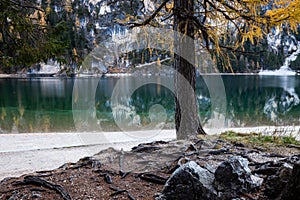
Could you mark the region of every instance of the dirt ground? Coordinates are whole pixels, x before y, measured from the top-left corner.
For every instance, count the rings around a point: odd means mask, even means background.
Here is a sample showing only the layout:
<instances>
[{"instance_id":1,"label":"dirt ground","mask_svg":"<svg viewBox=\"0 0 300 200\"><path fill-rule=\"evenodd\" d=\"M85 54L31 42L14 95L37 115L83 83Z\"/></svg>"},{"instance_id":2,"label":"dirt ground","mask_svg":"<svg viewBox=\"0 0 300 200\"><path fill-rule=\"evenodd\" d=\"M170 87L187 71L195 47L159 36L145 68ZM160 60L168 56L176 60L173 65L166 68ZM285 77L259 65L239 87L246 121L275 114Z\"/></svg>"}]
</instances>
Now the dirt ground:
<instances>
[{"instance_id":1,"label":"dirt ground","mask_svg":"<svg viewBox=\"0 0 300 200\"><path fill-rule=\"evenodd\" d=\"M157 194L161 192L166 181L177 167L182 163L192 160L196 161L200 166L209 169L214 169L223 161L233 155L241 155L249 160L252 167L257 163L262 163L277 160L283 160L292 155L299 155L300 152L298 147L287 147L269 146L268 148L262 147L249 146L244 144L230 142L219 139L200 139L193 141L173 141L169 142L159 141L140 145L135 147L130 151L118 151L112 148L105 149L92 157L84 158L75 163L67 163L57 169L49 171L41 171L25 175L15 178L5 178L0 183L0 199L14 200L21 199L25 200L30 199L102 199L154 199ZM246 199L266 199L260 191L243 197Z\"/></svg>"}]
</instances>

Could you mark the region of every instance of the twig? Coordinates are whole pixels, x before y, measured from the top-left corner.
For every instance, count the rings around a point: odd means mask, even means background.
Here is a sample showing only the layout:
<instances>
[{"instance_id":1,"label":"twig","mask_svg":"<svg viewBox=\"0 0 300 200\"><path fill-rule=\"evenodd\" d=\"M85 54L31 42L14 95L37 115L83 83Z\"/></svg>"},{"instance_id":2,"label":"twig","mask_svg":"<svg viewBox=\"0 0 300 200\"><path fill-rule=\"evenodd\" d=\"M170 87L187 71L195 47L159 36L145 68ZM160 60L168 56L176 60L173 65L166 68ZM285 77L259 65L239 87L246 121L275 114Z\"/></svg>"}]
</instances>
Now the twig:
<instances>
[{"instance_id":1,"label":"twig","mask_svg":"<svg viewBox=\"0 0 300 200\"><path fill-rule=\"evenodd\" d=\"M119 190L111 194L110 196L115 196L119 194L121 194L127 192L127 190L123 189L124 190Z\"/></svg>"},{"instance_id":2,"label":"twig","mask_svg":"<svg viewBox=\"0 0 300 200\"><path fill-rule=\"evenodd\" d=\"M127 190L127 195L130 200L135 200L135 199Z\"/></svg>"},{"instance_id":3,"label":"twig","mask_svg":"<svg viewBox=\"0 0 300 200\"><path fill-rule=\"evenodd\" d=\"M163 22L169 19L174 16L174 13L171 13L170 15L165 18L161 20Z\"/></svg>"},{"instance_id":4,"label":"twig","mask_svg":"<svg viewBox=\"0 0 300 200\"><path fill-rule=\"evenodd\" d=\"M119 189L119 188L114 186L110 186L109 188L114 191L116 191L109 196L115 196L119 194L125 193L126 192L129 199L131 200L135 200L135 199L129 191L125 189Z\"/></svg>"},{"instance_id":5,"label":"twig","mask_svg":"<svg viewBox=\"0 0 300 200\"><path fill-rule=\"evenodd\" d=\"M288 144L287 147L291 148L295 148L300 149L300 145Z\"/></svg>"},{"instance_id":6,"label":"twig","mask_svg":"<svg viewBox=\"0 0 300 200\"><path fill-rule=\"evenodd\" d=\"M64 189L61 185L58 185L47 181L35 176L26 176L23 181L17 183L20 184L31 184L39 186L43 186L44 187L55 191L60 194L63 198L65 200L71 200L71 198L70 196Z\"/></svg>"},{"instance_id":7,"label":"twig","mask_svg":"<svg viewBox=\"0 0 300 200\"><path fill-rule=\"evenodd\" d=\"M121 175L121 179L127 178L125 177L131 173L130 171L128 172L123 172L119 175Z\"/></svg>"},{"instance_id":8,"label":"twig","mask_svg":"<svg viewBox=\"0 0 300 200\"><path fill-rule=\"evenodd\" d=\"M286 157L280 154L274 153L269 153L271 154L266 154L262 156L271 157L275 157L284 158Z\"/></svg>"},{"instance_id":9,"label":"twig","mask_svg":"<svg viewBox=\"0 0 300 200\"><path fill-rule=\"evenodd\" d=\"M122 174L124 173L123 167L124 159L124 152L122 147L119 158L119 167L120 171L119 169L121 175Z\"/></svg>"},{"instance_id":10,"label":"twig","mask_svg":"<svg viewBox=\"0 0 300 200\"><path fill-rule=\"evenodd\" d=\"M139 146L132 148L132 152L140 153L144 152L146 153L150 153L156 150L162 149L160 147L154 146L146 146L140 145L142 146Z\"/></svg>"},{"instance_id":11,"label":"twig","mask_svg":"<svg viewBox=\"0 0 300 200\"><path fill-rule=\"evenodd\" d=\"M45 11L33 5L31 5L27 2L26 1L27 5L23 4L20 3L20 2L12 0L8 0L9 2L13 4L23 8L30 9L38 10L43 12Z\"/></svg>"},{"instance_id":12,"label":"twig","mask_svg":"<svg viewBox=\"0 0 300 200\"><path fill-rule=\"evenodd\" d=\"M165 0L152 14L150 17L149 17L144 21L140 23L129 23L127 24L132 26L130 28L142 26L144 26L150 23L156 16L161 10L170 0Z\"/></svg>"},{"instance_id":13,"label":"twig","mask_svg":"<svg viewBox=\"0 0 300 200\"><path fill-rule=\"evenodd\" d=\"M223 146L223 148L216 150L209 151L208 154L217 155L219 155L227 152L230 150L228 148L224 148Z\"/></svg>"},{"instance_id":14,"label":"twig","mask_svg":"<svg viewBox=\"0 0 300 200\"><path fill-rule=\"evenodd\" d=\"M137 175L143 180L154 183L159 184L165 185L164 184L166 183L167 179L163 177L153 174L149 173L144 173Z\"/></svg>"}]
</instances>

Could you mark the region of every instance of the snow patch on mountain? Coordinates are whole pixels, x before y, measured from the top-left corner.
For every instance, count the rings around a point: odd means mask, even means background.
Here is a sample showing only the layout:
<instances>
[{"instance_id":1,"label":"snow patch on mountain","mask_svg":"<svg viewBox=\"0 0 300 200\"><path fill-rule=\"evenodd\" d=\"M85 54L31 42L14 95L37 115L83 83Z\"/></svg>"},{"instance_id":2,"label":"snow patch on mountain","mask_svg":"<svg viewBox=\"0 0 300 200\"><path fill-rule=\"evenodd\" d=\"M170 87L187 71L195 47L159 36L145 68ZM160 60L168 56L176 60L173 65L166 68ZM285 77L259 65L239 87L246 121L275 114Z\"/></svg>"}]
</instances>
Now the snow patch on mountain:
<instances>
[{"instance_id":1,"label":"snow patch on mountain","mask_svg":"<svg viewBox=\"0 0 300 200\"><path fill-rule=\"evenodd\" d=\"M274 29L273 28L272 32L267 35L267 40L269 47L270 51L271 51L278 55L281 50L282 50L284 55L285 55L285 60L283 64L280 68L280 69L272 71L273 70L264 70L262 68L258 75L278 75L283 76L296 75L296 72L292 71L290 68L290 62L295 61L300 53L300 42L296 40L295 36L290 33L284 26L282 30L278 27Z\"/></svg>"}]
</instances>

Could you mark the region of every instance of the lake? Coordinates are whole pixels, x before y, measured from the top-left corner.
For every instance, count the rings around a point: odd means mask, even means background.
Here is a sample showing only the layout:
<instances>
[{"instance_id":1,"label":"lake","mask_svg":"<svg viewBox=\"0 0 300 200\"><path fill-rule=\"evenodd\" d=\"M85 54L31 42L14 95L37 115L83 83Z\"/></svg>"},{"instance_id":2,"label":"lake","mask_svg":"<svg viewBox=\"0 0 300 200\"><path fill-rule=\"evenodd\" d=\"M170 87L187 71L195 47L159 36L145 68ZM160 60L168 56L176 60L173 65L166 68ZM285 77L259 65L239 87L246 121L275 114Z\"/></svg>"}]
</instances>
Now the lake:
<instances>
[{"instance_id":1,"label":"lake","mask_svg":"<svg viewBox=\"0 0 300 200\"><path fill-rule=\"evenodd\" d=\"M75 78L0 78L0 133L55 132L94 131L116 131L126 129L139 130L157 128L169 129L174 128L174 97L172 91L173 77L163 76L136 77L128 76L127 77ZM197 78L197 86L196 95L199 106L199 114L204 127L249 127L269 125L300 125L300 106L299 102L300 88L300 76L269 76L247 75L206 75Z\"/></svg>"}]
</instances>

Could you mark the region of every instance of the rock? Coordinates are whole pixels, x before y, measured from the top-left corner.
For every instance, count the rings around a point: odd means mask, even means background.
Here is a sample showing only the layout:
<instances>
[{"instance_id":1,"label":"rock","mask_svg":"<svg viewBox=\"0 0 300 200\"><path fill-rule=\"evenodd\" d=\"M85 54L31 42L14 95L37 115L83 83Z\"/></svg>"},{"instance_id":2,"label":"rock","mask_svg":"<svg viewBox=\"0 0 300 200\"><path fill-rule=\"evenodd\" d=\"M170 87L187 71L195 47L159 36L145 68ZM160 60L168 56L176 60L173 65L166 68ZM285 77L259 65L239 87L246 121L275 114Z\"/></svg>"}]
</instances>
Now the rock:
<instances>
[{"instance_id":1,"label":"rock","mask_svg":"<svg viewBox=\"0 0 300 200\"><path fill-rule=\"evenodd\" d=\"M240 156L234 156L229 158L229 160L223 162L219 166L215 172L215 176L214 185L216 189L220 192L220 196L223 196L224 199L229 198L236 197L236 193L244 193L248 192L253 189L259 187L262 183L263 179L258 177L251 174L251 171L248 166L248 160Z\"/></svg>"},{"instance_id":2,"label":"rock","mask_svg":"<svg viewBox=\"0 0 300 200\"><path fill-rule=\"evenodd\" d=\"M285 200L292 200L290 199L296 200L300 200L300 161L296 162L298 163L295 163L292 171L292 175L291 175L289 180L282 194L280 199Z\"/></svg>"},{"instance_id":3,"label":"rock","mask_svg":"<svg viewBox=\"0 0 300 200\"><path fill-rule=\"evenodd\" d=\"M212 184L214 179L214 175L206 169L201 167L193 161L191 161L184 164L175 170L166 183L163 190L161 195L160 195L155 199L160 200L164 199L166 200L170 199L175 200L183 200L181 199L190 200L212 200L217 199L217 193L214 189Z\"/></svg>"},{"instance_id":4,"label":"rock","mask_svg":"<svg viewBox=\"0 0 300 200\"><path fill-rule=\"evenodd\" d=\"M294 164L300 161L300 153L299 155L295 155L291 156L288 158L288 162L292 163L293 164Z\"/></svg>"},{"instance_id":5,"label":"rock","mask_svg":"<svg viewBox=\"0 0 300 200\"><path fill-rule=\"evenodd\" d=\"M112 179L110 175L109 174L105 174L104 177L105 182L109 184L112 184Z\"/></svg>"},{"instance_id":6,"label":"rock","mask_svg":"<svg viewBox=\"0 0 300 200\"><path fill-rule=\"evenodd\" d=\"M280 167L278 167L278 169L275 174L268 176L265 181L265 188L264 192L267 197L271 198L275 198L279 196L286 185L291 176L293 167L290 165L286 163L285 163Z\"/></svg>"}]
</instances>

